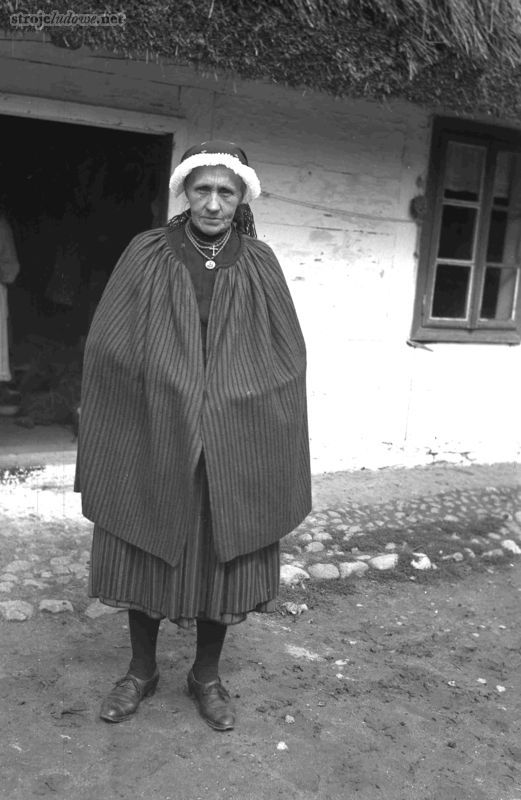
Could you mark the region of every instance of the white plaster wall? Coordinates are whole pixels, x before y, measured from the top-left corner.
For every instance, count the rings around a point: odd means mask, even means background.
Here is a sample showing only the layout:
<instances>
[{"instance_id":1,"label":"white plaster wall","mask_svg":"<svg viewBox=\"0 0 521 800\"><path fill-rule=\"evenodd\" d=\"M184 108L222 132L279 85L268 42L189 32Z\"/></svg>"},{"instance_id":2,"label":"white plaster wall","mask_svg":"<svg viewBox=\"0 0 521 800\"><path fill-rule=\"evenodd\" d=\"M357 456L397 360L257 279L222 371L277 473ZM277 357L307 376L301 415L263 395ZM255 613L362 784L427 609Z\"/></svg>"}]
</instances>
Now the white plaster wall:
<instances>
[{"instance_id":1,"label":"white plaster wall","mask_svg":"<svg viewBox=\"0 0 521 800\"><path fill-rule=\"evenodd\" d=\"M408 346L415 290L419 231L408 213L410 199L424 190L428 162L431 113L404 103L381 104L301 95L296 92L268 99L216 96L212 134L244 142L260 175L265 193L255 206L259 234L273 246L285 270L307 341L309 360L309 404L313 472L429 463L444 460L466 463L520 460L521 434L518 418L521 396L521 349L509 346L432 344L428 350Z\"/></svg>"},{"instance_id":2,"label":"white plaster wall","mask_svg":"<svg viewBox=\"0 0 521 800\"><path fill-rule=\"evenodd\" d=\"M421 191L426 177L431 117L428 110L397 102L383 105L364 101L341 100L264 84L203 76L171 65L129 62L84 51L60 51L42 42L14 42L6 39L0 46L0 92L100 104L99 108L118 108L177 117L175 159L191 143L213 137L230 138L243 145L258 172L265 192L254 207L259 235L273 246L285 271L307 341L309 360L308 384L312 463L314 473L365 467L422 464L442 459L489 462L521 459L521 433L518 418L521 396L521 348L485 345L430 345L430 351L408 347L415 288L417 229L407 213L410 199Z\"/></svg>"}]
</instances>

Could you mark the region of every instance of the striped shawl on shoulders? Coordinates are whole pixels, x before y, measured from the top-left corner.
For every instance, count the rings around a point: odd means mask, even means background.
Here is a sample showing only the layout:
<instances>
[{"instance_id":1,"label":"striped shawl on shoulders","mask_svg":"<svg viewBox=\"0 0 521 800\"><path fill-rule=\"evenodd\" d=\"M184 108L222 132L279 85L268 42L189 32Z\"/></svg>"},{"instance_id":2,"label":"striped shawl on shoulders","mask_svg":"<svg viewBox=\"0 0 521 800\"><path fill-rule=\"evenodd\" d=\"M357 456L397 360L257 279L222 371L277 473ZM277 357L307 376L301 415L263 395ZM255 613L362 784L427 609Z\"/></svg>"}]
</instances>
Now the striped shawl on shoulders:
<instances>
[{"instance_id":1,"label":"striped shawl on shoulders","mask_svg":"<svg viewBox=\"0 0 521 800\"><path fill-rule=\"evenodd\" d=\"M187 536L193 535L199 512L195 474L203 450L208 478L214 544L219 561L227 561L275 542L296 527L310 510L311 500L305 377L305 346L289 291L275 255L266 244L243 235L241 254L235 266L217 272L208 322L206 366L204 362L198 309L190 274L169 248L164 228L143 233L133 239L114 270L96 312L86 343L83 376L77 480L84 515L119 537L174 565L180 559Z\"/></svg>"}]
</instances>

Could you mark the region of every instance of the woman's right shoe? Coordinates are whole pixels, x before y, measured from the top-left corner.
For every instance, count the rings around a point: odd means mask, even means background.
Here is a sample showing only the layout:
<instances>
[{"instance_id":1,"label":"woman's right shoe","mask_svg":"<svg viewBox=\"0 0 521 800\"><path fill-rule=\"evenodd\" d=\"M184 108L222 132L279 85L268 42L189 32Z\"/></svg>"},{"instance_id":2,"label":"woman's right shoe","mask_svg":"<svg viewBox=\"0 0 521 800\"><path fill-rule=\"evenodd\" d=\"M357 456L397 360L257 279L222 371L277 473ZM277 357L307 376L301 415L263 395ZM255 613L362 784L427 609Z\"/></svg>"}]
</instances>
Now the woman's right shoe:
<instances>
[{"instance_id":1,"label":"woman's right shoe","mask_svg":"<svg viewBox=\"0 0 521 800\"><path fill-rule=\"evenodd\" d=\"M159 673L157 670L150 680L141 679L129 673L118 681L102 703L100 716L104 721L117 723L126 720L136 712L141 701L147 696L151 696L155 693L159 679Z\"/></svg>"}]
</instances>

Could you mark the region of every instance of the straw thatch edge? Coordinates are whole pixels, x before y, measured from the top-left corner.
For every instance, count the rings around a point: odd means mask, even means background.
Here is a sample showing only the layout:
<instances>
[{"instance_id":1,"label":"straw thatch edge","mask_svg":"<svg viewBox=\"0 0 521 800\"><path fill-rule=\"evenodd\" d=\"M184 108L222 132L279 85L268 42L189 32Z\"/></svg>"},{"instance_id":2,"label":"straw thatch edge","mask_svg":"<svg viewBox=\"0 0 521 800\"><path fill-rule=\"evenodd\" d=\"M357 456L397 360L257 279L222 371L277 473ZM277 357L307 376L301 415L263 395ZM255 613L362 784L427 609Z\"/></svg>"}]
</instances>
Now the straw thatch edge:
<instances>
[{"instance_id":1,"label":"straw thatch edge","mask_svg":"<svg viewBox=\"0 0 521 800\"><path fill-rule=\"evenodd\" d=\"M88 11L124 13L126 24L109 26L74 26L43 28L43 33L54 45L73 49L81 46L113 52L126 58L163 60L218 74L234 73L240 77L326 92L338 96L381 98L401 97L417 103L521 119L521 5L518 0L336 0L190 0L130 0L109 6L99 0L90 0ZM29 0L18 9L27 13L59 11L85 13L85 0ZM13 27L11 15L17 12L18 2L11 0L0 9L0 26L15 38L24 37L31 29Z\"/></svg>"}]
</instances>

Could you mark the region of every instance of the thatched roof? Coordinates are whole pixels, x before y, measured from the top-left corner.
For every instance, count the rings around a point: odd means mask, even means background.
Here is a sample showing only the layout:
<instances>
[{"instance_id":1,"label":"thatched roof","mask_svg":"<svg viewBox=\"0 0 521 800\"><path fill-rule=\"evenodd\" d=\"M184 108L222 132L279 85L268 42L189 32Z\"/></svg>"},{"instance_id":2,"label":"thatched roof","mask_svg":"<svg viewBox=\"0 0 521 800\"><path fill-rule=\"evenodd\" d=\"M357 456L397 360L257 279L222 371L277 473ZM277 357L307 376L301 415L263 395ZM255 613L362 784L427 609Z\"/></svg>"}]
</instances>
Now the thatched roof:
<instances>
[{"instance_id":1,"label":"thatched roof","mask_svg":"<svg viewBox=\"0 0 521 800\"><path fill-rule=\"evenodd\" d=\"M155 0L106 3L95 0L29 0L20 7L25 11L50 10L122 10L126 16L125 26L105 27L47 28L45 34L58 46L104 48L131 58L169 59L181 64L194 64L197 68L325 91L333 94L377 98L398 96L422 103L439 104L464 110L479 110L503 116L521 117L521 0ZM8 8L18 5L12 0L0 8L0 26L10 31Z\"/></svg>"}]
</instances>

